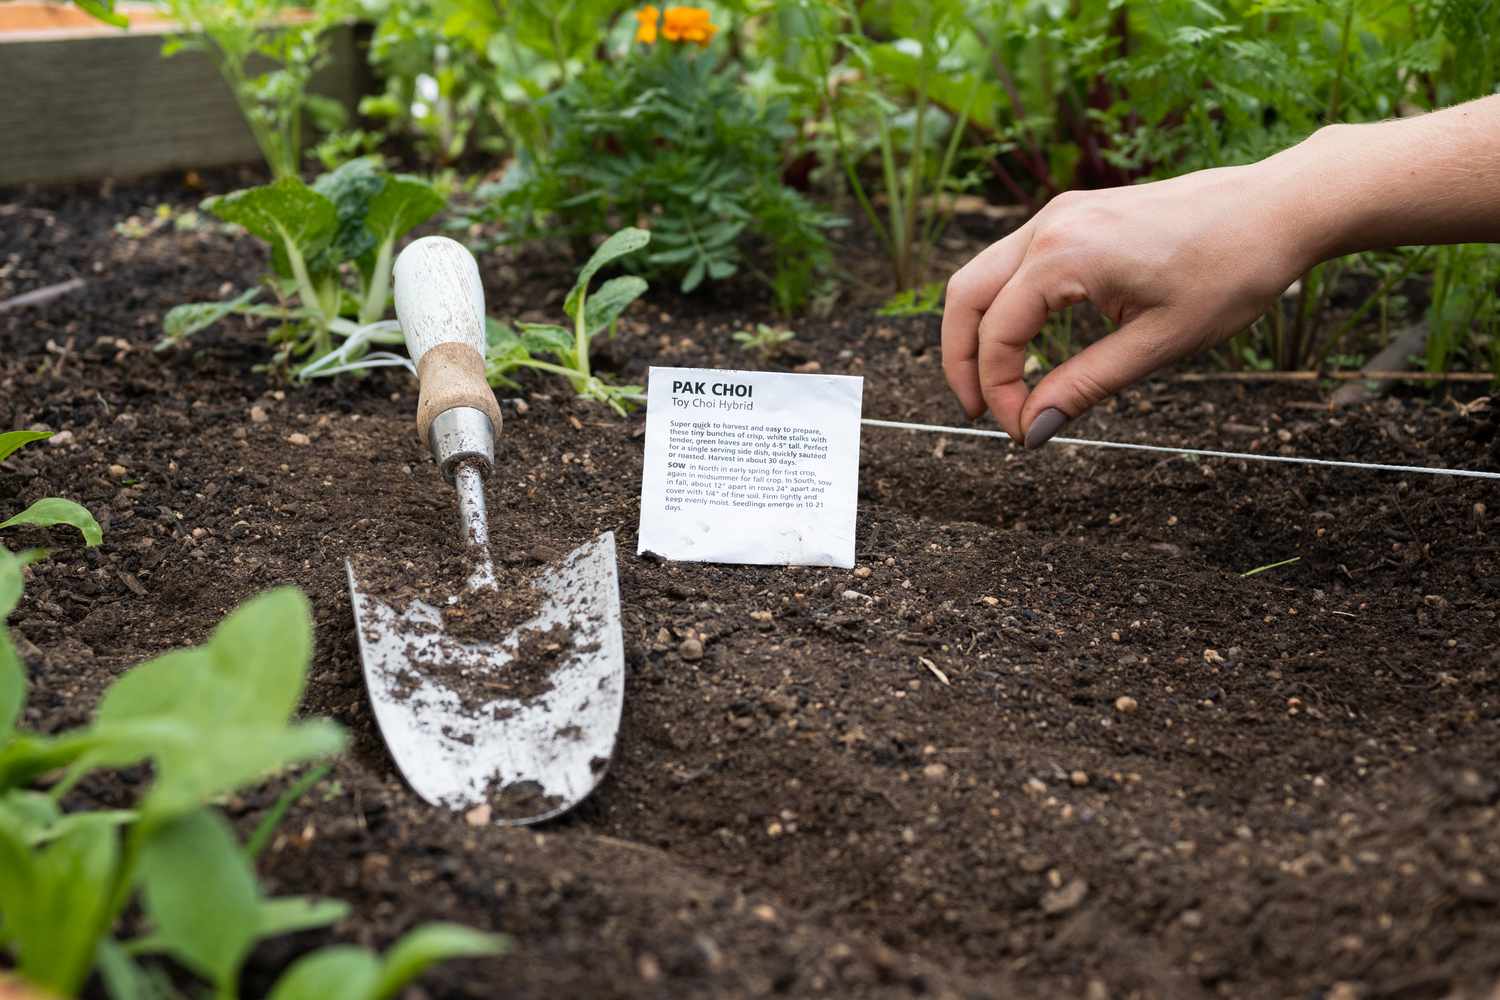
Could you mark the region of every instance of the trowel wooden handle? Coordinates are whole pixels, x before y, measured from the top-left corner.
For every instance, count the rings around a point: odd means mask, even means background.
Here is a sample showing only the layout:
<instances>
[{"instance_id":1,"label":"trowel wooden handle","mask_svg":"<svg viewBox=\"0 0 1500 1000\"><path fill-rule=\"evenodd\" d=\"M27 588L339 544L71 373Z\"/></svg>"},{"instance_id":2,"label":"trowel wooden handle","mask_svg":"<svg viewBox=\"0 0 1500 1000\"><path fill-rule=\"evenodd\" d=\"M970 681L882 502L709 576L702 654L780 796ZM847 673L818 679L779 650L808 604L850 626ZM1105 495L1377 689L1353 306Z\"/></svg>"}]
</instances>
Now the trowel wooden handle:
<instances>
[{"instance_id":1,"label":"trowel wooden handle","mask_svg":"<svg viewBox=\"0 0 1500 1000\"><path fill-rule=\"evenodd\" d=\"M489 417L495 436L501 431L501 417L498 403L486 380L484 356L486 346L483 291L476 260L464 246L446 237L424 237L410 244L398 257L393 269L396 310L409 353L418 370L420 389L417 416L418 431L424 444L430 446L430 431L434 420L445 411L459 407L478 409Z\"/></svg>"}]
</instances>

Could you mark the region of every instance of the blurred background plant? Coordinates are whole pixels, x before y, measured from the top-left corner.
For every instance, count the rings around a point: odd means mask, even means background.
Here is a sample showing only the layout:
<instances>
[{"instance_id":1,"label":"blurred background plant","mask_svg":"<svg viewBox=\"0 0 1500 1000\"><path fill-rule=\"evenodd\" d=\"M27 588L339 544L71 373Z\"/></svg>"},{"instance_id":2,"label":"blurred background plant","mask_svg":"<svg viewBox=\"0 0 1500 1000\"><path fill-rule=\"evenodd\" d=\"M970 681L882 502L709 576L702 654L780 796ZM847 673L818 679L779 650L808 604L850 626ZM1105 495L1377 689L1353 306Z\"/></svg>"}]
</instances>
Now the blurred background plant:
<instances>
[{"instance_id":1,"label":"blurred background plant","mask_svg":"<svg viewBox=\"0 0 1500 1000\"><path fill-rule=\"evenodd\" d=\"M353 19L371 24L368 54L377 87L360 105L361 118L315 147L325 169L378 148L405 163L488 178L454 221L477 242L549 241L584 260L599 235L629 225L651 230L651 247L628 265L691 294L738 274L756 277L782 314L845 295L886 302L885 315L929 314L939 307L933 288L980 233L998 238L1009 230L964 206L1004 202L1024 216L1063 190L1140 182L1259 159L1329 124L1411 114L1496 92L1500 0L1421 0L1408 4L1355 0L1019 0L727 0L698 7L639 6L615 0L328 0L304 9L276 0L159 0L189 29L172 45L215 52L277 177L301 172L307 128L337 125L337 111L308 94L306 83L325 56L326 27ZM1432 370L1492 365L1500 356L1495 309L1500 251L1477 247L1366 253L1315 267L1265 317L1215 355L1222 366L1253 369L1335 367L1372 354L1395 331L1421 327L1429 334L1410 363ZM1101 321L1058 320L1036 354L1041 365L1104 329ZM112 4L87 0L98 16L119 19ZM953 238L958 217L969 241Z\"/></svg>"}]
</instances>

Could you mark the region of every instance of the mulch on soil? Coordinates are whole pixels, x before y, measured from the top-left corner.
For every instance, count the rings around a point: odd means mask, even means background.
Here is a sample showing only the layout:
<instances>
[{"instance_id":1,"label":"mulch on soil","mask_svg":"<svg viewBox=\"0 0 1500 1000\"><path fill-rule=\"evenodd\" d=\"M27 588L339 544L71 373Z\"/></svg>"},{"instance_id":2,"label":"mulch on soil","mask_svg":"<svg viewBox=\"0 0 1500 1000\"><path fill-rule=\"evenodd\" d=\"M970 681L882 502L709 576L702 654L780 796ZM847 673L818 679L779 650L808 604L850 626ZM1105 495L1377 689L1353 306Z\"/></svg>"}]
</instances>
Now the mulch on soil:
<instances>
[{"instance_id":1,"label":"mulch on soil","mask_svg":"<svg viewBox=\"0 0 1500 1000\"><path fill-rule=\"evenodd\" d=\"M363 689L343 561L352 555L418 562L457 544L454 500L414 436L415 385L402 374L292 388L250 371L266 357L262 332L231 324L165 356L149 352L166 308L254 280L264 259L253 244L201 229L121 240L112 224L179 193L158 182L125 189L0 195L0 298L78 276L87 287L45 306L0 314L0 425L68 432L17 454L0 471L0 511L55 493L85 502L105 527L105 545L86 551L67 533L7 532L7 544L51 544L11 622L34 682L24 724L46 731L85 722L103 686L133 663L206 636L223 613L262 588L295 582L313 599L318 646L305 709L348 726L353 748L289 816L261 868L270 891L335 895L354 907L331 937L380 945L424 919L455 920L512 934L516 950L501 960L449 964L422 980L426 996L1202 996L1485 997L1500 977L1500 498L1486 483L1050 448L1034 454L975 439L865 430L856 570L670 564L634 556L644 422L571 401L559 381L527 378L522 407L509 399L489 500L497 569L521 577L606 529L618 532L629 675L623 727L607 780L581 809L539 830L479 827L423 806L399 781L374 729ZM1312 387L1188 386L1161 378L1124 394L1068 430L1076 436L1500 470L1500 409L1402 397L1330 414ZM866 415L951 424L962 418L941 380L936 319L880 320L862 311L801 324L786 362L866 376ZM728 334L766 316L737 307L732 289L696 303L653 292L598 361L630 380L651 364L745 367ZM490 254L481 261L495 315L558 310L568 267L539 256ZM254 996L292 956L330 936L304 935L262 947L245 988ZM253 824L281 784L233 800L230 814ZM89 789L104 802L130 801L129 785L99 781ZM1246 578L1245 571L1296 556L1299 562Z\"/></svg>"}]
</instances>

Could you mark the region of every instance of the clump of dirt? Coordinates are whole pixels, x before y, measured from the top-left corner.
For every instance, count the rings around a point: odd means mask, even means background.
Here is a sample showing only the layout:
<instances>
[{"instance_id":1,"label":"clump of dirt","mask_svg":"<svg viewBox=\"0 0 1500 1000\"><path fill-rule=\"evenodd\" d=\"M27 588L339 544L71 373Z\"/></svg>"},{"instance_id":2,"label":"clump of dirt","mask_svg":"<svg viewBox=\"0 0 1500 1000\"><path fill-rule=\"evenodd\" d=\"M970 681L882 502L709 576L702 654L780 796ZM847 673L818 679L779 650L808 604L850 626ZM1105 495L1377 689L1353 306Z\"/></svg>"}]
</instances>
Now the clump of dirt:
<instances>
[{"instance_id":1,"label":"clump of dirt","mask_svg":"<svg viewBox=\"0 0 1500 1000\"><path fill-rule=\"evenodd\" d=\"M398 697L410 697L425 681L435 684L456 695L464 716L476 719L485 716L498 720L514 715L514 709L506 706L495 707L494 702L502 699L528 705L542 698L554 689L552 676L564 660L563 653L572 646L573 634L569 627L560 624L544 629L524 629L517 636L517 646L512 659L501 667L496 668L490 650L476 650L445 635L415 638L407 647L407 663L396 676Z\"/></svg>"},{"instance_id":2,"label":"clump of dirt","mask_svg":"<svg viewBox=\"0 0 1500 1000\"><path fill-rule=\"evenodd\" d=\"M551 812L561 807L565 801L563 797L547 794L541 784L535 781L528 780L494 787L487 792L486 799L492 808L492 817L499 820L516 820L527 819Z\"/></svg>"}]
</instances>

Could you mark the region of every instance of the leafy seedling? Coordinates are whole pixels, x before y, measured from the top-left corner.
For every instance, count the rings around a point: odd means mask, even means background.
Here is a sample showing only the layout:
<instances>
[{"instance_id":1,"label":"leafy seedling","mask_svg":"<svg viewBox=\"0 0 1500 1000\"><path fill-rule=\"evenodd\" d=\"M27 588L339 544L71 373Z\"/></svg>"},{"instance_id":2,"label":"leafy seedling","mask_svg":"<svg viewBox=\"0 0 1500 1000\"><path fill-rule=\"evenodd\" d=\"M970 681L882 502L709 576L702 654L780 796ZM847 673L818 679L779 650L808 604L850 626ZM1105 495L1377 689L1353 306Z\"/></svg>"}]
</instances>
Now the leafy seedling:
<instances>
[{"instance_id":1,"label":"leafy seedling","mask_svg":"<svg viewBox=\"0 0 1500 1000\"><path fill-rule=\"evenodd\" d=\"M159 349L170 347L232 315L272 319L281 324L270 336L279 366L301 359L313 361L301 370L308 375L319 372L318 362L334 352L334 338L358 338L360 344L403 342L395 323L381 323L390 302L392 260L397 240L444 208L445 197L421 178L385 172L373 157L348 162L308 185L295 176L205 200L202 208L271 245L273 273L264 282L276 295L277 304L257 303L261 288L253 288L225 301L179 305L167 313ZM353 287L345 280L352 273Z\"/></svg>"},{"instance_id":2,"label":"leafy seedling","mask_svg":"<svg viewBox=\"0 0 1500 1000\"><path fill-rule=\"evenodd\" d=\"M746 351L756 354L763 363L770 360L781 352L796 336L795 332L788 329L773 327L760 322L754 331L744 330L733 333L731 338Z\"/></svg>"},{"instance_id":3,"label":"leafy seedling","mask_svg":"<svg viewBox=\"0 0 1500 1000\"><path fill-rule=\"evenodd\" d=\"M647 281L635 275L612 277L590 294L590 282L602 268L644 248L651 240L650 232L636 228L623 228L604 241L582 268L563 306L572 323L572 329L554 324L518 323L518 331L503 324L489 323L486 369L491 385L511 384L508 374L522 367L564 376L579 397L604 402L621 415L644 399L643 387L636 385L614 385L591 372L590 349L594 337L608 328L612 332L622 312L648 289ZM538 360L538 355L554 357L555 362Z\"/></svg>"},{"instance_id":4,"label":"leafy seedling","mask_svg":"<svg viewBox=\"0 0 1500 1000\"><path fill-rule=\"evenodd\" d=\"M316 771L287 789L244 846L212 802L292 765L335 752L343 743L340 729L328 721L293 722L312 655L312 620L307 599L296 589L282 588L252 599L225 619L203 647L175 650L127 672L107 690L91 725L47 736L14 730L24 692L8 633L0 627L0 955L25 983L52 997L76 997L96 966L112 997L178 996L157 967L137 963L145 957L165 958L211 984L216 998L234 1000L246 957L262 939L329 925L349 913L345 904L331 900L264 896L255 877L254 860L293 801L327 772ZM443 924L418 927L382 959L361 949L330 947L303 959L284 975L271 994L289 999L335 996L374 1000L389 997L436 960L501 953L505 939ZM64 812L65 795L85 773L98 768L120 768L149 762L152 781L134 810ZM20 598L24 558L0 548L0 622ZM128 942L114 939L115 924L137 902L144 932ZM38 776L62 772L46 793L28 787ZM342 970L345 978L330 986L332 970Z\"/></svg>"}]
</instances>

